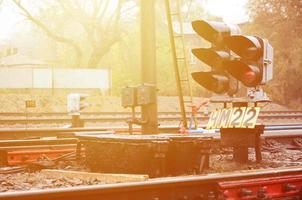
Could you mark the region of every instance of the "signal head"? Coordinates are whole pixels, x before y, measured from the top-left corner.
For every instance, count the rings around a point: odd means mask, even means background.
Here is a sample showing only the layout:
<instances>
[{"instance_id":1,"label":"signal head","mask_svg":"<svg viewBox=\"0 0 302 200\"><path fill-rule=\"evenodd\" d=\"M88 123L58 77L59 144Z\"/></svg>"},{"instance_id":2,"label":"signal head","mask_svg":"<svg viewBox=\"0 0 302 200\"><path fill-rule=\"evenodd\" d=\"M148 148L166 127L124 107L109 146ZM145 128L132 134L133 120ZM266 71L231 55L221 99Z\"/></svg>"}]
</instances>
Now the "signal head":
<instances>
[{"instance_id":1,"label":"signal head","mask_svg":"<svg viewBox=\"0 0 302 200\"><path fill-rule=\"evenodd\" d=\"M230 55L229 54L228 52L222 51L215 51L211 49L202 48L198 48L196 49L192 49L192 53L200 60L202 61L209 66L213 66L216 68L223 68L223 64L224 60L228 59Z\"/></svg>"},{"instance_id":2,"label":"signal head","mask_svg":"<svg viewBox=\"0 0 302 200\"><path fill-rule=\"evenodd\" d=\"M253 87L259 84L260 84L262 76L261 77L261 73L262 73L260 68L254 65L248 64L239 60L228 60L224 62L227 70L233 77L237 79L241 82L246 86L249 87Z\"/></svg>"},{"instance_id":3,"label":"signal head","mask_svg":"<svg viewBox=\"0 0 302 200\"><path fill-rule=\"evenodd\" d=\"M196 33L212 44L212 48L202 48L192 49L192 53L200 60L212 68L211 72L198 72L192 73L192 76L195 81L205 88L218 94L228 93L230 96L237 92L238 88L238 81L231 78L226 72L224 68L226 61L230 59L230 51L226 47L224 40L228 36L240 33L240 28L236 25L232 25L221 22L211 22L203 20L192 21L192 26Z\"/></svg>"},{"instance_id":4,"label":"signal head","mask_svg":"<svg viewBox=\"0 0 302 200\"><path fill-rule=\"evenodd\" d=\"M204 87L209 90L214 92L218 94L222 94L227 92L229 88L229 81L228 77L222 74L217 74L213 72L193 72L191 75L196 82Z\"/></svg>"},{"instance_id":5,"label":"signal head","mask_svg":"<svg viewBox=\"0 0 302 200\"><path fill-rule=\"evenodd\" d=\"M263 63L264 49L264 40L258 37L254 36L248 36L236 35L235 36L225 37L225 42L228 48L236 54L239 55L234 59L228 60L224 62L226 70L234 77L243 83L246 87L255 87L262 83L264 67Z\"/></svg>"},{"instance_id":6,"label":"signal head","mask_svg":"<svg viewBox=\"0 0 302 200\"><path fill-rule=\"evenodd\" d=\"M262 39L255 36L251 36L233 35L235 36L230 36L225 38L225 43L229 49L230 49L239 56L245 59L249 60L253 60L257 61L263 54L263 43Z\"/></svg>"},{"instance_id":7,"label":"signal head","mask_svg":"<svg viewBox=\"0 0 302 200\"><path fill-rule=\"evenodd\" d=\"M225 23L212 21L211 22L204 20L197 20L192 22L192 26L195 32L209 42L214 44L217 46L221 45L223 42L225 37L232 35L239 34L240 30L238 26L236 25L230 25Z\"/></svg>"}]
</instances>

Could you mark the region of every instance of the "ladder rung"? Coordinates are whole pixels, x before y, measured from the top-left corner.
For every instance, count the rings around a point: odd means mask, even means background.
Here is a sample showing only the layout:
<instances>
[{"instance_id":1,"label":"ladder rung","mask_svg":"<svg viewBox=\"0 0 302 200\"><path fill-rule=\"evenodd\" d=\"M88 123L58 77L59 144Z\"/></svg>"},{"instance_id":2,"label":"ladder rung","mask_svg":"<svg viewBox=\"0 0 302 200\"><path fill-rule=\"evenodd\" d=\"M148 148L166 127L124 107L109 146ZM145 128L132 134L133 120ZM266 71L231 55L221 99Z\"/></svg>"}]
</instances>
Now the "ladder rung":
<instances>
[{"instance_id":1,"label":"ladder rung","mask_svg":"<svg viewBox=\"0 0 302 200\"><path fill-rule=\"evenodd\" d=\"M182 35L180 34L174 34L173 37L176 38L182 38Z\"/></svg>"},{"instance_id":2,"label":"ladder rung","mask_svg":"<svg viewBox=\"0 0 302 200\"><path fill-rule=\"evenodd\" d=\"M174 12L176 13L170 13L171 16L179 16L181 14L178 12Z\"/></svg>"},{"instance_id":3,"label":"ladder rung","mask_svg":"<svg viewBox=\"0 0 302 200\"><path fill-rule=\"evenodd\" d=\"M169 9L169 13L167 13L168 22L170 19L169 26L169 33L171 38L172 36L173 43L176 43L182 46L181 51L175 48L171 50L174 51L175 55L174 60L174 67L176 71L178 71L177 77L178 81L178 85L183 93L181 100L182 106L187 105L185 106L192 105L193 105L192 93L191 88L188 69L188 63L185 61L187 60L186 53L184 32L182 20L183 16L183 14L181 11L179 4L175 5L178 7L171 9L169 4L168 3ZM179 24L179 31L177 34L173 28L173 22L174 20L178 22ZM191 99L186 98L185 100L184 97L184 91L188 89L189 91L189 96L191 96ZM167 0L169 3L173 0ZM186 112L186 108L184 108L184 112ZM184 67L185 69L182 68Z\"/></svg>"}]
</instances>

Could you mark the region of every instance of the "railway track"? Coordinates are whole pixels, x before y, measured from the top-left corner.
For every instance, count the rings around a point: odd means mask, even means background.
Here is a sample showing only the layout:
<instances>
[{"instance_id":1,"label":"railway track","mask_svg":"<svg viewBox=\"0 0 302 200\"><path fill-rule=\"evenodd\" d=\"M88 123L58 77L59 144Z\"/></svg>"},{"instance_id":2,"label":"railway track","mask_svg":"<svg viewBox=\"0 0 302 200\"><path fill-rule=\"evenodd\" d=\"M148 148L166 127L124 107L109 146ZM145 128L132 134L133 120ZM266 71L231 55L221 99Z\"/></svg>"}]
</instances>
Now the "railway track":
<instances>
[{"instance_id":1,"label":"railway track","mask_svg":"<svg viewBox=\"0 0 302 200\"><path fill-rule=\"evenodd\" d=\"M60 112L62 113L27 113L29 114L21 113L0 113L0 124L6 124L10 125L19 124L69 124L71 121L71 117L66 113ZM81 118L87 123L93 123L91 124L100 123L125 123L125 121L131 117L131 112L85 112L81 114ZM259 116L259 120L262 122L273 120L297 120L302 119L302 111L262 111ZM181 114L178 112L159 112L159 116L158 119L160 123L169 122L179 122L181 118ZM199 113L197 116L197 119L204 122L208 120L208 116ZM190 118L191 113L188 113L188 121ZM136 117L140 117L140 113L138 113Z\"/></svg>"},{"instance_id":2,"label":"railway track","mask_svg":"<svg viewBox=\"0 0 302 200\"><path fill-rule=\"evenodd\" d=\"M42 117L46 116L51 117L57 117L68 116L68 112L46 112L34 113L30 112L26 113L16 112L1 112L0 115L1 118L10 117ZM83 116L110 116L127 116L125 117L131 116L131 112L124 112L126 111L118 112L110 112L104 111L106 112L81 112L82 117ZM292 110L293 111L286 110L288 111L261 111L261 114L265 116L278 115L302 115L302 111L298 111ZM164 112L162 111L157 113L161 116L173 115L171 116L177 115L181 115L181 113L179 112ZM138 112L136 113L139 115L142 113ZM188 115L192 114L188 111Z\"/></svg>"},{"instance_id":3,"label":"railway track","mask_svg":"<svg viewBox=\"0 0 302 200\"><path fill-rule=\"evenodd\" d=\"M119 129L88 128L60 128L62 129L54 128L49 129L0 129L0 152L1 164L5 163L11 165L20 164L30 159L34 153L36 156L30 160L32 160L42 155L59 155L65 152L63 149L75 151L79 140L76 136L95 136L102 135L104 136L108 134L117 133L121 131L126 131L122 128ZM274 125L266 126L264 134L262 136L264 144L265 143L269 142L268 145L280 143L286 144L286 146L293 149L302 147L301 137L302 139L302 124L288 124L286 125ZM189 134L189 135L208 138L212 138L217 142L217 146L219 146L220 140L220 135L218 130L215 132L207 133L207 132L195 134ZM165 133L169 132L174 134L178 132L178 127L166 127ZM60 150L57 153L56 150ZM41 150L41 153L38 151Z\"/></svg>"},{"instance_id":4,"label":"railway track","mask_svg":"<svg viewBox=\"0 0 302 200\"><path fill-rule=\"evenodd\" d=\"M128 128L124 126L123 127L119 126L120 127L114 126L106 127L96 127L74 128L4 128L0 129L0 139L4 140L11 139L33 138L46 137L70 137L76 134L93 134L116 133L123 133L128 132ZM298 130L302 130L302 123L290 123L288 124L268 124L264 127L267 131L271 131ZM178 133L179 129L179 126L159 126L159 132L164 133ZM140 128L134 128L133 131L136 132L140 132ZM214 135L211 132L210 135Z\"/></svg>"},{"instance_id":5,"label":"railway track","mask_svg":"<svg viewBox=\"0 0 302 200\"><path fill-rule=\"evenodd\" d=\"M39 199L54 200L63 200L68 199L81 200L112 199L126 200L133 199L156 200L164 199L183 200L215 200L260 199L280 199L301 199L302 173L302 168L288 168L283 169L247 171L225 174L214 174L191 176L171 177L156 179L152 179L141 182L107 184L92 186L81 186L69 188L49 189L15 192L0 193L0 199L11 200L35 200Z\"/></svg>"},{"instance_id":6,"label":"railway track","mask_svg":"<svg viewBox=\"0 0 302 200\"><path fill-rule=\"evenodd\" d=\"M36 113L38 112L33 113L29 112L30 113L12 112L0 112L0 117L9 116L27 116L25 115L32 116L65 116L69 114L66 112L44 112ZM81 115L131 115L131 112L122 111L120 112L109 112L106 111L102 112L82 112ZM268 115L287 114L302 114L302 111L291 110L287 110L281 111L272 110L270 111L266 110L261 112ZM180 112L170 112L168 111L164 112L162 111L158 113L161 115L166 115L173 114L171 115L180 114ZM140 112L136 112L139 114L140 114ZM188 112L189 114L191 113L189 112Z\"/></svg>"},{"instance_id":7,"label":"railway track","mask_svg":"<svg viewBox=\"0 0 302 200\"><path fill-rule=\"evenodd\" d=\"M23 192L10 192L0 193L0 199L13 200L20 199L24 200L43 199L63 199L71 198L76 200L93 199L148 199L152 200L167 199L199 200L206 199L214 200L218 199L273 199L300 199L302 190L302 167L292 167L284 169L276 168L275 169L244 171L232 173L219 173L203 175L172 177L149 179L148 181L140 182L109 184L104 184L92 186L83 186L68 188L34 190ZM268 141L270 145L274 145L273 140L284 143L290 149L301 149L302 145L301 141L296 139L302 137L302 125L297 125L295 130L288 132L290 126L293 130L294 125L273 125L266 128L267 129L263 136ZM52 140L48 141L43 140L5 141L0 142L0 147L5 148L13 146L21 148L25 145L28 147L33 146L39 146L39 148L44 145L51 146L54 144L75 144L75 139L60 139L61 141ZM81 132L86 134L89 132L93 134L102 134L102 129L97 129L88 128L84 129L43 129L49 133L60 135L67 133ZM34 133L44 132L40 130L21 130L9 130L12 132L25 133L30 134L30 131ZM272 146L265 145L264 147L276 152L276 147L280 145ZM205 138L209 135L219 140L219 134L205 134ZM0 135L4 133L0 131Z\"/></svg>"},{"instance_id":8,"label":"railway track","mask_svg":"<svg viewBox=\"0 0 302 200\"><path fill-rule=\"evenodd\" d=\"M228 199L297 199L301 198L302 188L302 168L298 168L248 171L225 174L216 174L176 177L171 177L152 179L143 182L106 184L91 186L80 186L69 188L51 189L35 190L23 192L10 192L0 193L0 199L14 200L19 199L25 200L42 199L63 199L71 198L76 200L105 199L147 199L154 200L167 199L198 200L207 199L211 200ZM0 129L0 137L2 138L14 136L15 138L24 137L26 138L52 136L59 137L73 137L74 133L85 134L99 134L110 133L112 128L109 127L105 128L82 128L22 129ZM302 148L302 142L298 139L302 137L302 124L277 124L266 126L266 133L262 136L269 142L265 147L275 151L276 147L273 145L279 141L293 148ZM12 146L17 145L20 150L26 144L29 151L25 152L17 152L19 156L35 151L46 145L51 146L58 143L54 140L49 143L45 141L28 140L23 145L23 141L4 141L0 144L0 148L4 149L8 149ZM269 112L261 116L271 119L278 115L279 118L300 118L300 113L275 113ZM129 113L118 115L118 120L114 117L116 113L106 113L107 117L102 122L125 120ZM163 113L161 120L173 120L178 119L179 113L168 113ZM95 117L94 115L87 114L83 114L83 119L99 120L103 115ZM175 127L162 127L175 133L179 129L176 125ZM66 141L63 139L62 145L75 144L74 140ZM213 137L219 141L219 134L215 133L204 135ZM47 119L42 119L43 123L47 123L47 120L52 120L53 115L49 115ZM75 146L67 146L68 151L74 151ZM31 151L31 146L39 147ZM66 122L70 122L70 119L62 119ZM60 120L61 115L57 115L58 120ZM37 118L42 115L34 114ZM47 153L54 153L51 151L47 150ZM206 117L201 119L207 120ZM285 132L291 130L291 132Z\"/></svg>"}]
</instances>

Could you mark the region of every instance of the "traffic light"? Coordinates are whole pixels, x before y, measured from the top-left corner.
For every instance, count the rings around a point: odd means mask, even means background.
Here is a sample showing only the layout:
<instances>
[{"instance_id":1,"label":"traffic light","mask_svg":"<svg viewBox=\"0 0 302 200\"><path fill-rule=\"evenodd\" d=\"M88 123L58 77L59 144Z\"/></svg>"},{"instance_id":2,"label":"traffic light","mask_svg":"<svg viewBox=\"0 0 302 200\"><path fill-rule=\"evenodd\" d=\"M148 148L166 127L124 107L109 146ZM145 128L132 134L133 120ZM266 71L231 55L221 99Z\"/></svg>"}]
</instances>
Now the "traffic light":
<instances>
[{"instance_id":1,"label":"traffic light","mask_svg":"<svg viewBox=\"0 0 302 200\"><path fill-rule=\"evenodd\" d=\"M91 104L88 103L83 101L89 96L84 94L72 93L74 94L69 94L67 98L67 110L70 115L80 115L80 112Z\"/></svg>"},{"instance_id":2,"label":"traffic light","mask_svg":"<svg viewBox=\"0 0 302 200\"><path fill-rule=\"evenodd\" d=\"M192 53L200 60L212 68L211 71L203 72L205 71L197 72L193 72L192 75L193 79L199 84L205 88L218 94L223 94L227 93L231 96L237 92L238 88L238 82L227 73L224 67L225 65L225 61L229 60L231 55L229 50L224 42L225 38L240 33L239 26L226 24L222 22L211 22L203 20L192 21L192 26L195 32L200 36L212 44L211 48L202 48L192 49Z\"/></svg>"},{"instance_id":3,"label":"traffic light","mask_svg":"<svg viewBox=\"0 0 302 200\"><path fill-rule=\"evenodd\" d=\"M246 87L255 87L259 85L264 84L268 81L272 79L273 55L273 48L266 39L263 39L256 36L250 36L236 35L225 38L225 43L229 49L238 56L233 56L233 58L225 61L225 67L228 72L234 77L243 83Z\"/></svg>"}]
</instances>

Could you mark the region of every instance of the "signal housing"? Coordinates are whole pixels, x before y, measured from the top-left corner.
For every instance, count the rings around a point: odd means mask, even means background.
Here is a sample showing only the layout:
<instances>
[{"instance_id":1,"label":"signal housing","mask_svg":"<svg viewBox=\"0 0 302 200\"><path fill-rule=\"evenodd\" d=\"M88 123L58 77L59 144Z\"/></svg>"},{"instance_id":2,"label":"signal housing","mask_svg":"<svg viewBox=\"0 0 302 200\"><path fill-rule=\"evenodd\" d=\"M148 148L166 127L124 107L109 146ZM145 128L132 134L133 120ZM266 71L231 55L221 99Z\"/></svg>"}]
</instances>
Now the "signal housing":
<instances>
[{"instance_id":1,"label":"signal housing","mask_svg":"<svg viewBox=\"0 0 302 200\"><path fill-rule=\"evenodd\" d=\"M264 84L268 81L272 79L273 50L273 49L266 39L261 38L256 36L249 36L237 35L235 36L230 36L225 38L225 43L229 49L237 55L231 59L225 61L225 69L234 77L243 83L246 87L255 87L259 85Z\"/></svg>"},{"instance_id":2,"label":"signal housing","mask_svg":"<svg viewBox=\"0 0 302 200\"><path fill-rule=\"evenodd\" d=\"M212 44L212 48L200 48L192 49L192 53L200 60L212 68L211 71L207 71L193 72L192 75L193 79L200 85L205 88L218 94L223 94L227 93L231 96L237 92L238 88L238 82L229 75L224 68L226 60L230 59L230 51L226 48L226 44L224 42L225 38L235 34L239 34L240 30L238 26L234 25L230 25L220 22L211 22L203 20L192 21L192 26L196 33L203 38Z\"/></svg>"}]
</instances>

